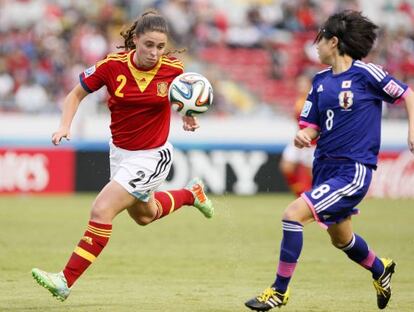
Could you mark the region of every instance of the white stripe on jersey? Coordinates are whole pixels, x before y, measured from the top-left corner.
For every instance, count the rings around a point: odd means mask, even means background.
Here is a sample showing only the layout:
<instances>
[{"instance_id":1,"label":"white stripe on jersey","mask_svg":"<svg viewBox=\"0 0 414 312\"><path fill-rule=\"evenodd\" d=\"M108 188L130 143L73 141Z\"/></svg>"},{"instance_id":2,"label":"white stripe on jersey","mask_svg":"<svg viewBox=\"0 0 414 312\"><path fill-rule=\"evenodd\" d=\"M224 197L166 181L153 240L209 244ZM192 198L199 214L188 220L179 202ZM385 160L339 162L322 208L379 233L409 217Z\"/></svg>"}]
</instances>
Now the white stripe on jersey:
<instances>
[{"instance_id":1,"label":"white stripe on jersey","mask_svg":"<svg viewBox=\"0 0 414 312\"><path fill-rule=\"evenodd\" d=\"M354 64L355 66L366 69L371 75L372 76L379 82L381 81L381 78L370 68L364 63L360 64L362 63L356 63L358 62L357 60Z\"/></svg>"},{"instance_id":2,"label":"white stripe on jersey","mask_svg":"<svg viewBox=\"0 0 414 312\"><path fill-rule=\"evenodd\" d=\"M366 69L378 82L380 82L386 77L387 73L381 69L381 68L376 65L372 63L367 64L361 61L357 60L354 64L355 66Z\"/></svg>"},{"instance_id":3,"label":"white stripe on jersey","mask_svg":"<svg viewBox=\"0 0 414 312\"><path fill-rule=\"evenodd\" d=\"M349 184L342 188L334 192L327 197L323 200L315 205L315 211L318 213L324 210L335 203L339 201L342 197L346 196L350 196L363 187L364 183L363 182L365 178L366 172L366 167L356 162L356 172L353 181Z\"/></svg>"},{"instance_id":4,"label":"white stripe on jersey","mask_svg":"<svg viewBox=\"0 0 414 312\"><path fill-rule=\"evenodd\" d=\"M369 67L375 72L383 79L385 78L386 74L381 68L376 65L372 63L368 63L367 66Z\"/></svg>"}]
</instances>

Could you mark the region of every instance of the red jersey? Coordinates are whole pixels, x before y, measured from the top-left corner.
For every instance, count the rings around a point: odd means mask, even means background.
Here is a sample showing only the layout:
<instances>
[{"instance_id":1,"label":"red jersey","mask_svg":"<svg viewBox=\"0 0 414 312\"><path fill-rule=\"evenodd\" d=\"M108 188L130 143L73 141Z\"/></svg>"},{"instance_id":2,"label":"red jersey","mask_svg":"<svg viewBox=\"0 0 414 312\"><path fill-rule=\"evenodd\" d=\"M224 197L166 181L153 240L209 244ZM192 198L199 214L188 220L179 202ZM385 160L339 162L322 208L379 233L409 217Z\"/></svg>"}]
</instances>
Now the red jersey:
<instances>
[{"instance_id":1,"label":"red jersey","mask_svg":"<svg viewBox=\"0 0 414 312\"><path fill-rule=\"evenodd\" d=\"M167 141L170 127L171 110L168 98L168 88L173 79L184 71L182 62L174 58L162 56L157 64L152 69L144 70L137 67L133 61L135 50L133 51L110 54L104 59L80 74L80 83L87 92L93 92L106 85L109 95L108 106L111 113L111 131L113 143L118 147L129 150L141 150L155 148L161 146Z\"/></svg>"}]
</instances>

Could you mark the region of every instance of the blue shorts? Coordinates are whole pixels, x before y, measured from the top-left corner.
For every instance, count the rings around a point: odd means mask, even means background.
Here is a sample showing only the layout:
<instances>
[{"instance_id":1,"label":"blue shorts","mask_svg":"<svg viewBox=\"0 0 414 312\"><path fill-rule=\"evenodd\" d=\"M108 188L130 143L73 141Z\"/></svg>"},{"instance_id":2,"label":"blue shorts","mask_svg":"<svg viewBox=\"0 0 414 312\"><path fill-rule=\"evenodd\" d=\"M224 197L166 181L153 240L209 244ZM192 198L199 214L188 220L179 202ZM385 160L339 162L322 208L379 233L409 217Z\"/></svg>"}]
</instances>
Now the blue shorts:
<instances>
[{"instance_id":1,"label":"blue shorts","mask_svg":"<svg viewBox=\"0 0 414 312\"><path fill-rule=\"evenodd\" d=\"M306 192L301 195L305 200L310 208L316 221L325 228L332 224L339 223L351 215L359 213L358 209L356 209L356 205L363 199L367 192L372 179L372 168L350 160L316 160L313 169L313 187L310 191Z\"/></svg>"}]
</instances>

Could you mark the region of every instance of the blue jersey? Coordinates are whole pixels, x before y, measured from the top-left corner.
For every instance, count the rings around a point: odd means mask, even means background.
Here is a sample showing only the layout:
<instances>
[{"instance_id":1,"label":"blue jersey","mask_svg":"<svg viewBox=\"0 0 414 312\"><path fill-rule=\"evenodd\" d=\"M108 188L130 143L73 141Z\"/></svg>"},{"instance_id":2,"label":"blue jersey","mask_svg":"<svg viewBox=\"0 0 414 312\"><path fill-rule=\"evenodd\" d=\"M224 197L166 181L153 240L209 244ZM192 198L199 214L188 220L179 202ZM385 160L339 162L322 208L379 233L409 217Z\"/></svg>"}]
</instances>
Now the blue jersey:
<instances>
[{"instance_id":1,"label":"blue jersey","mask_svg":"<svg viewBox=\"0 0 414 312\"><path fill-rule=\"evenodd\" d=\"M315 155L315 160L326 159L349 159L364 164L376 167L378 154L380 146L381 119L382 111L382 102L394 103L398 99L402 97L408 86L394 78L378 66L370 63L354 60L352 66L346 71L339 74L333 74L331 67L316 74L313 80L312 87L302 110L299 125L303 127L311 127L320 131L320 136L318 140Z\"/></svg>"}]
</instances>

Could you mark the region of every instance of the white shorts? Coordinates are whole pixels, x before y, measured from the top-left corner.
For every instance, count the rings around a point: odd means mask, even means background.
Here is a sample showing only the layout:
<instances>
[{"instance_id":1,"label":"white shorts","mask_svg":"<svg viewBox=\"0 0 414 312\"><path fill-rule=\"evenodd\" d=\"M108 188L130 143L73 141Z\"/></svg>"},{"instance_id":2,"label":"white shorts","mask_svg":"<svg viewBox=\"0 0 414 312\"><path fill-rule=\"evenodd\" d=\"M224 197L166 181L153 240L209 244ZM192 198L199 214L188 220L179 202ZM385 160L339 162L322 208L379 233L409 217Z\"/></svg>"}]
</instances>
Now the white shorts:
<instances>
[{"instance_id":1,"label":"white shorts","mask_svg":"<svg viewBox=\"0 0 414 312\"><path fill-rule=\"evenodd\" d=\"M313 145L309 148L305 147L305 148L300 149L295 146L293 142L287 145L283 151L282 158L287 161L294 163L299 163L307 167L311 168L313 163L315 147L317 146Z\"/></svg>"},{"instance_id":2,"label":"white shorts","mask_svg":"<svg viewBox=\"0 0 414 312\"><path fill-rule=\"evenodd\" d=\"M121 185L132 195L141 201L148 202L152 192L156 190L166 179L170 170L173 160L173 146L168 142L162 146L157 148L146 150L130 151L117 147L110 141L110 179L116 181Z\"/></svg>"}]
</instances>

